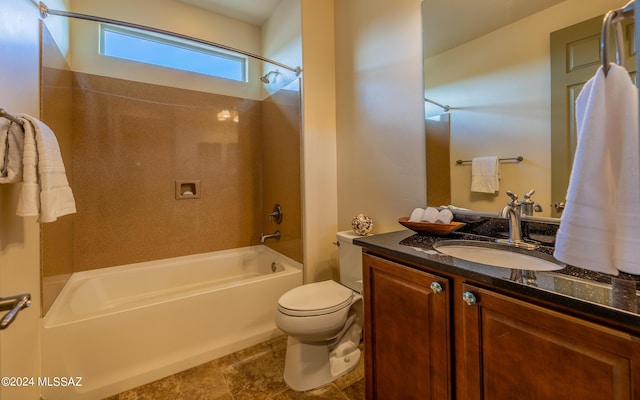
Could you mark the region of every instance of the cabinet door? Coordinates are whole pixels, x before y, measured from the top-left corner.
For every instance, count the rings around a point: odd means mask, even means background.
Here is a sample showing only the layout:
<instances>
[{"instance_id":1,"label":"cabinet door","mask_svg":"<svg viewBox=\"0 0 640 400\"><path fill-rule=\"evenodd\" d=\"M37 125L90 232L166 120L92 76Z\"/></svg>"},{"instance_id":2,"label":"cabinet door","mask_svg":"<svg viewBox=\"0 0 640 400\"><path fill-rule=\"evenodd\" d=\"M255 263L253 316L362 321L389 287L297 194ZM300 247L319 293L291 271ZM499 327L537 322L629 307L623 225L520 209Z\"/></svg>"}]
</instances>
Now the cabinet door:
<instances>
[{"instance_id":1,"label":"cabinet door","mask_svg":"<svg viewBox=\"0 0 640 400\"><path fill-rule=\"evenodd\" d=\"M364 254L363 258L365 313L365 359L367 399L389 400L394 399L432 399L437 400L450 399L450 358L448 280L369 255ZM435 290L430 287L434 284Z\"/></svg>"},{"instance_id":2,"label":"cabinet door","mask_svg":"<svg viewBox=\"0 0 640 400\"><path fill-rule=\"evenodd\" d=\"M461 340L464 345L464 374L466 393L465 399L502 400L506 399L567 400L640 400L640 339L624 333L539 307L469 285L463 285L463 292L472 294L477 302L473 305L462 305L463 323L457 334L465 335Z\"/></svg>"}]
</instances>

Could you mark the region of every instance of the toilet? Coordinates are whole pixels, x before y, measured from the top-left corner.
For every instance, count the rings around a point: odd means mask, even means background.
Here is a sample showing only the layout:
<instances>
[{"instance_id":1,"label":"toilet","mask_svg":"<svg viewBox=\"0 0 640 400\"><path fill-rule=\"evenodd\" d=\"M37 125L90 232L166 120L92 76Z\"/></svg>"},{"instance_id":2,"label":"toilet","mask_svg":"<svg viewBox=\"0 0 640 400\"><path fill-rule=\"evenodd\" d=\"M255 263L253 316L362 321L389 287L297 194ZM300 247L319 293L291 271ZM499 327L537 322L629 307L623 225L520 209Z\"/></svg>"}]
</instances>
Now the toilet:
<instances>
[{"instance_id":1,"label":"toilet","mask_svg":"<svg viewBox=\"0 0 640 400\"><path fill-rule=\"evenodd\" d=\"M307 391L326 385L355 368L358 364L361 354L359 347L363 324L362 277L362 249L352 243L354 237L359 237L353 231L337 232L339 251L340 283L330 280L302 285L287 292L279 298L276 314L276 324L288 337L285 361L284 378L286 384L295 391Z\"/></svg>"}]
</instances>

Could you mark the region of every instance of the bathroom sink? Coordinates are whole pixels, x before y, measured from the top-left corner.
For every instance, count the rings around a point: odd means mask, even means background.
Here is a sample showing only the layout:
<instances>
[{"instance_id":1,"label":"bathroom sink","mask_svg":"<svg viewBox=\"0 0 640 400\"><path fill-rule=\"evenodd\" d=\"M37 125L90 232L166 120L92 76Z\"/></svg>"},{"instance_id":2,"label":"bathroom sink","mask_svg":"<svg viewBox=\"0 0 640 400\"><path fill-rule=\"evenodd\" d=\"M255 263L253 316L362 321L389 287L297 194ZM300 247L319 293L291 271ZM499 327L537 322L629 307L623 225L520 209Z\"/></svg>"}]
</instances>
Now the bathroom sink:
<instances>
[{"instance_id":1,"label":"bathroom sink","mask_svg":"<svg viewBox=\"0 0 640 400\"><path fill-rule=\"evenodd\" d=\"M563 269L565 265L549 255L535 251L521 249L497 243L468 240L444 240L433 243L433 248L442 253L457 258L482 264L493 266L513 269L537 271L551 271Z\"/></svg>"}]
</instances>

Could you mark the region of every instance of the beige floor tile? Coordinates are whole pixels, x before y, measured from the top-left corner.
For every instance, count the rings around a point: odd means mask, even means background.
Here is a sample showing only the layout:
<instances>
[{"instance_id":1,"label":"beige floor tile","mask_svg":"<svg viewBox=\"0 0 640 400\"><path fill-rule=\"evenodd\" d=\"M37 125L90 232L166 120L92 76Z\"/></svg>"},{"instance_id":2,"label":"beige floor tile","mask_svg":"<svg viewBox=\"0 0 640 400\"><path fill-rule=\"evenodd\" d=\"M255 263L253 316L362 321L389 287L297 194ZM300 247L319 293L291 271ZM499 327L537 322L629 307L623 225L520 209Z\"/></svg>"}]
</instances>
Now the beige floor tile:
<instances>
[{"instance_id":1,"label":"beige floor tile","mask_svg":"<svg viewBox=\"0 0 640 400\"><path fill-rule=\"evenodd\" d=\"M312 399L335 400L364 400L364 363L361 359L358 367L332 384L315 390L301 393L289 389L284 382L283 376L286 347L286 336L281 336L168 377L116 395L104 400L256 400L301 400Z\"/></svg>"}]
</instances>

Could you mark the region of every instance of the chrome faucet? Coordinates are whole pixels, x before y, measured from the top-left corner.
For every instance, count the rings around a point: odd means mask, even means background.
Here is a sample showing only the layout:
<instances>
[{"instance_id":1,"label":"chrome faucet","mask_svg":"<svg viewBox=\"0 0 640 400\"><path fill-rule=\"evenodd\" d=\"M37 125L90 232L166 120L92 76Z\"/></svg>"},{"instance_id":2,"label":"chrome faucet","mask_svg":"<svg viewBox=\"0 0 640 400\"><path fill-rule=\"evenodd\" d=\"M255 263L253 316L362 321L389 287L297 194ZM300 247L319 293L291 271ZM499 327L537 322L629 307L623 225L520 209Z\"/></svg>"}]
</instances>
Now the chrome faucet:
<instances>
[{"instance_id":1,"label":"chrome faucet","mask_svg":"<svg viewBox=\"0 0 640 400\"><path fill-rule=\"evenodd\" d=\"M279 240L281 235L279 230L278 229L275 233L264 235L265 234L261 234L261 237L260 241L261 243L265 243L265 240L271 238L275 238L278 240Z\"/></svg>"},{"instance_id":2,"label":"chrome faucet","mask_svg":"<svg viewBox=\"0 0 640 400\"><path fill-rule=\"evenodd\" d=\"M511 199L506 206L501 209L498 215L503 218L509 218L509 239L497 239L496 242L500 243L504 243L508 245L527 249L531 250L536 249L538 245L526 242L522 239L521 220L521 210L522 204L518 200L518 196L510 191L505 192Z\"/></svg>"}]
</instances>

